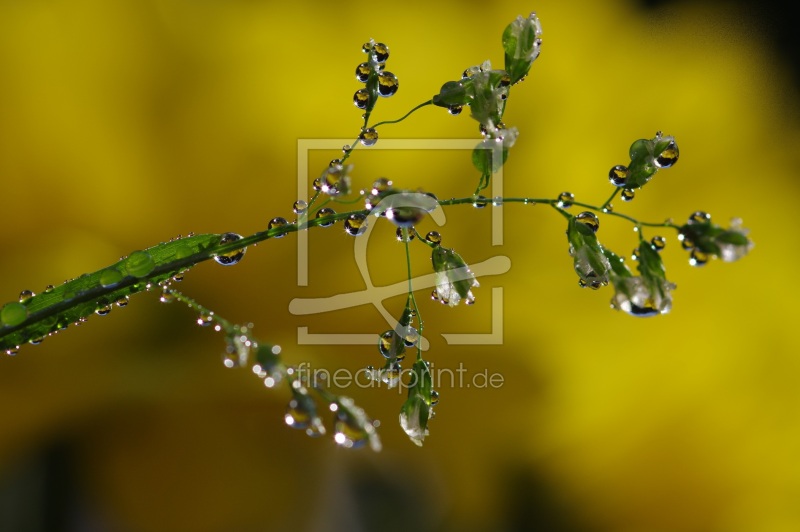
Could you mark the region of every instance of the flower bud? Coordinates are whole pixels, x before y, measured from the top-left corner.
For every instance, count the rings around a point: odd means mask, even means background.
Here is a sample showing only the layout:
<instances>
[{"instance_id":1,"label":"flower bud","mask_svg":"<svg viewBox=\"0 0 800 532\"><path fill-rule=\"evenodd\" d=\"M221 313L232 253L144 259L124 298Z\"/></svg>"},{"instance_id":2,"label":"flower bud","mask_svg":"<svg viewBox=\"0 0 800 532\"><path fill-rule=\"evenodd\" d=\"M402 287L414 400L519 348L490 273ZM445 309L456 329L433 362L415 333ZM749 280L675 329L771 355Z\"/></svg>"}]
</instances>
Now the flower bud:
<instances>
[{"instance_id":1,"label":"flower bud","mask_svg":"<svg viewBox=\"0 0 800 532\"><path fill-rule=\"evenodd\" d=\"M460 255L451 249L439 246L433 249L431 258L435 274L436 286L435 291L440 301L454 307L463 299L469 304L475 301L470 288L480 286L474 275Z\"/></svg>"}]
</instances>

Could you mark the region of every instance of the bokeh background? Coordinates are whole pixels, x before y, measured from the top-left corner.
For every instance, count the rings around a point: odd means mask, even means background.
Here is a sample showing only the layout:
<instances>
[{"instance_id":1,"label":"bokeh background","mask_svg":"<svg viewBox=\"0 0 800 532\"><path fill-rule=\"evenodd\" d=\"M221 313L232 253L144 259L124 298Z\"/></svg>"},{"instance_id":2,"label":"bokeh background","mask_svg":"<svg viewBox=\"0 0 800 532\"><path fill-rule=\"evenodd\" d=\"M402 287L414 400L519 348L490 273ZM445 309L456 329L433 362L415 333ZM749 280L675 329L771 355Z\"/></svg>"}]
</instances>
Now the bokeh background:
<instances>
[{"instance_id":1,"label":"bokeh background","mask_svg":"<svg viewBox=\"0 0 800 532\"><path fill-rule=\"evenodd\" d=\"M411 445L395 421L404 397L384 389L346 389L381 425L384 451L338 449L330 440L313 440L283 424L287 390L268 390L246 370L227 370L220 362L223 338L197 326L185 306L160 304L156 293L135 296L129 306L0 360L0 525L2 531L353 531L788 532L800 529L800 355L794 285L798 255L796 220L800 134L793 34L779 24L790 17L767 2L672 2L604 1L342 3L245 1L1 0L0 5L0 247L0 300L109 265L124 254L191 231L253 233L274 216L289 216L296 196L297 138L353 138L361 117L351 102L361 44L372 37L391 46L388 68L400 79L400 91L377 106L376 119L392 119L434 94L442 83L487 58L502 66L501 32L514 16L536 10L544 27L543 52L525 83L513 89L505 120L522 132L505 169L506 195L554 196L569 189L581 200L600 204L610 192L607 168L625 162L629 143L660 130L677 137L682 159L620 210L645 219L683 221L693 210L706 209L722 224L741 215L756 244L752 255L737 263L691 268L672 233L664 255L669 278L678 285L671 315L640 321L609 309L610 290L579 290L566 250L563 219L548 208L505 206L505 245L491 247L490 209L450 208L444 239L472 263L500 254L512 258L508 274L481 279L476 306L447 309L432 303L423 305L435 366L503 374L501 389L440 387L441 401L424 447ZM259 245L235 268L200 264L185 279L181 289L232 321L255 323L255 335L282 345L286 361L354 371L381 360L374 346L298 346L297 326L316 332L382 332L386 325L371 307L303 317L288 313L289 301L364 288L353 259L352 240L338 227L312 231L310 285L296 287L296 240L293 236ZM353 155L357 188L385 175L401 187L435 191L440 197L469 195L477 179L464 152L358 152ZM402 124L382 129L382 138L476 138L471 118L427 107ZM378 227L370 245L370 267L375 284L395 283L405 275L403 251L387 227ZM490 332L492 287L504 287L503 345L448 346L441 332ZM622 254L636 244L630 225L604 217L601 240ZM309 183L336 153L314 152ZM429 268L428 254L418 245L412 266L421 274ZM402 297L385 302L399 314Z\"/></svg>"}]
</instances>

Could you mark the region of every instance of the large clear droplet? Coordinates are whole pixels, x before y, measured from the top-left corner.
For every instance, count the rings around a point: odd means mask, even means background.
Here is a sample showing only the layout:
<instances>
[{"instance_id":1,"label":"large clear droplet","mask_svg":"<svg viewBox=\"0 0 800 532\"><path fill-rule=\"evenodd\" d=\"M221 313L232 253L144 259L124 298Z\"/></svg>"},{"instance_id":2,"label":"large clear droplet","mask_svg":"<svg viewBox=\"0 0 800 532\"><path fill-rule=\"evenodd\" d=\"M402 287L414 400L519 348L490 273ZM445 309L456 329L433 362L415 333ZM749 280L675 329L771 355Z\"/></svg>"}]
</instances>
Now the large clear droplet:
<instances>
[{"instance_id":1,"label":"large clear droplet","mask_svg":"<svg viewBox=\"0 0 800 532\"><path fill-rule=\"evenodd\" d=\"M651 240L651 246L654 250L659 251L663 250L666 245L666 239L662 236L654 236Z\"/></svg>"},{"instance_id":2,"label":"large clear droplet","mask_svg":"<svg viewBox=\"0 0 800 532\"><path fill-rule=\"evenodd\" d=\"M227 266L237 264L243 257L246 251L246 247L223 254L214 255L214 260L221 265ZM230 232L222 235L220 239L219 245L223 245L240 240L242 237L235 233Z\"/></svg>"},{"instance_id":3,"label":"large clear droplet","mask_svg":"<svg viewBox=\"0 0 800 532\"><path fill-rule=\"evenodd\" d=\"M609 172L609 179L612 185L619 187L626 185L628 174L628 167L621 165L615 165Z\"/></svg>"},{"instance_id":4,"label":"large clear droplet","mask_svg":"<svg viewBox=\"0 0 800 532\"><path fill-rule=\"evenodd\" d=\"M368 62L363 62L357 66L355 73L357 81L364 83L368 81L371 70L369 66Z\"/></svg>"},{"instance_id":5,"label":"large clear droplet","mask_svg":"<svg viewBox=\"0 0 800 532\"><path fill-rule=\"evenodd\" d=\"M425 239L427 242L436 246L441 245L442 238L440 234L436 231L431 231L426 234Z\"/></svg>"},{"instance_id":6,"label":"large clear droplet","mask_svg":"<svg viewBox=\"0 0 800 532\"><path fill-rule=\"evenodd\" d=\"M412 231L408 231L404 234L402 227L397 227L396 232L396 237L398 241L403 242L411 242L415 237L415 233Z\"/></svg>"},{"instance_id":7,"label":"large clear droplet","mask_svg":"<svg viewBox=\"0 0 800 532\"><path fill-rule=\"evenodd\" d=\"M19 295L19 302L25 304L32 299L35 295L34 291L28 290L22 290Z\"/></svg>"},{"instance_id":8,"label":"large clear droplet","mask_svg":"<svg viewBox=\"0 0 800 532\"><path fill-rule=\"evenodd\" d=\"M655 166L659 168L668 168L674 165L677 161L679 157L679 150L673 137L662 137L661 142L665 140L670 139L669 143L665 149L659 154L655 156L653 161Z\"/></svg>"},{"instance_id":9,"label":"large clear droplet","mask_svg":"<svg viewBox=\"0 0 800 532\"><path fill-rule=\"evenodd\" d=\"M589 211L585 211L575 216L576 222L581 223L590 228L593 232L597 232L599 228L599 218L593 213Z\"/></svg>"},{"instance_id":10,"label":"large clear droplet","mask_svg":"<svg viewBox=\"0 0 800 532\"><path fill-rule=\"evenodd\" d=\"M277 228L281 228L287 225L288 223L286 219L281 217L272 218L268 224L268 230L272 230ZM287 234L284 232L279 232L274 235L274 238L281 238Z\"/></svg>"},{"instance_id":11,"label":"large clear droplet","mask_svg":"<svg viewBox=\"0 0 800 532\"><path fill-rule=\"evenodd\" d=\"M396 356L399 361L403 355L404 349L403 339L393 330L388 330L380 335L378 345L380 353L386 358L390 359Z\"/></svg>"},{"instance_id":12,"label":"large clear droplet","mask_svg":"<svg viewBox=\"0 0 800 532\"><path fill-rule=\"evenodd\" d=\"M704 211L696 211L688 218L688 224L694 224L711 223L711 215Z\"/></svg>"},{"instance_id":13,"label":"large clear droplet","mask_svg":"<svg viewBox=\"0 0 800 532\"><path fill-rule=\"evenodd\" d=\"M571 207L573 204L575 197L573 193L566 191L561 193L558 197L557 206L565 209Z\"/></svg>"},{"instance_id":14,"label":"large clear droplet","mask_svg":"<svg viewBox=\"0 0 800 532\"><path fill-rule=\"evenodd\" d=\"M363 131L361 135L360 142L365 146L373 146L378 140L378 132L373 128L368 128Z\"/></svg>"},{"instance_id":15,"label":"large clear droplet","mask_svg":"<svg viewBox=\"0 0 800 532\"><path fill-rule=\"evenodd\" d=\"M150 253L143 251L133 251L128 257L125 262L125 267L129 275L136 277L144 277L151 273L155 267L155 263Z\"/></svg>"},{"instance_id":16,"label":"large clear droplet","mask_svg":"<svg viewBox=\"0 0 800 532\"><path fill-rule=\"evenodd\" d=\"M123 274L118 270L113 268L110 268L103 271L100 276L99 281L102 287L109 287L114 285L120 282L123 278Z\"/></svg>"},{"instance_id":17,"label":"large clear droplet","mask_svg":"<svg viewBox=\"0 0 800 532\"><path fill-rule=\"evenodd\" d=\"M293 212L298 215L302 215L303 214L307 211L308 207L308 205L306 201L302 200L298 200L294 203L293 208Z\"/></svg>"},{"instance_id":18,"label":"large clear droplet","mask_svg":"<svg viewBox=\"0 0 800 532\"><path fill-rule=\"evenodd\" d=\"M696 248L691 250L689 261L690 265L697 267L703 266L707 263L709 259L709 255Z\"/></svg>"},{"instance_id":19,"label":"large clear droplet","mask_svg":"<svg viewBox=\"0 0 800 532\"><path fill-rule=\"evenodd\" d=\"M389 56L389 48L386 44L378 42L372 45L371 52L374 59L377 63L385 63Z\"/></svg>"},{"instance_id":20,"label":"large clear droplet","mask_svg":"<svg viewBox=\"0 0 800 532\"><path fill-rule=\"evenodd\" d=\"M110 313L112 309L112 306L108 301L102 300L98 301L94 313L99 316L104 316Z\"/></svg>"},{"instance_id":21,"label":"large clear droplet","mask_svg":"<svg viewBox=\"0 0 800 532\"><path fill-rule=\"evenodd\" d=\"M316 217L318 219L328 217L336 214L334 210L326 207L327 208L322 208L317 212ZM335 220L324 222L319 224L320 227L328 227L334 224Z\"/></svg>"},{"instance_id":22,"label":"large clear droplet","mask_svg":"<svg viewBox=\"0 0 800 532\"><path fill-rule=\"evenodd\" d=\"M378 76L378 92L381 97L389 97L395 94L399 87L399 82L396 76L390 72L381 72Z\"/></svg>"},{"instance_id":23,"label":"large clear droplet","mask_svg":"<svg viewBox=\"0 0 800 532\"><path fill-rule=\"evenodd\" d=\"M28 309L23 303L11 302L4 305L0 311L0 322L7 326L15 326L24 322L28 315Z\"/></svg>"},{"instance_id":24,"label":"large clear droplet","mask_svg":"<svg viewBox=\"0 0 800 532\"><path fill-rule=\"evenodd\" d=\"M369 99L369 92L365 89L360 89L355 92L353 99L354 104L357 108L362 109L366 109L368 105Z\"/></svg>"},{"instance_id":25,"label":"large clear droplet","mask_svg":"<svg viewBox=\"0 0 800 532\"><path fill-rule=\"evenodd\" d=\"M344 224L345 231L352 236L361 236L367 229L367 219L366 215L359 213L355 213L348 217Z\"/></svg>"}]
</instances>

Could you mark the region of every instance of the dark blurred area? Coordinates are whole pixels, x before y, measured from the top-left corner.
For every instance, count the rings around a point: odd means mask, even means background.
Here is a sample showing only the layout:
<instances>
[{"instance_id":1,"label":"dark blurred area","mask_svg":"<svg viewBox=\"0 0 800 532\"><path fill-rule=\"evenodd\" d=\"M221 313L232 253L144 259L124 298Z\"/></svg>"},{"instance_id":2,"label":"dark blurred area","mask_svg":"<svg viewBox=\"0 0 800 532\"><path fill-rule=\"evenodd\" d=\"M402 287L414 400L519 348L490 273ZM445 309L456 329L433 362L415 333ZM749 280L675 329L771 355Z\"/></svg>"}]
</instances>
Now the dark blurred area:
<instances>
[{"instance_id":1,"label":"dark blurred area","mask_svg":"<svg viewBox=\"0 0 800 532\"><path fill-rule=\"evenodd\" d=\"M752 33L766 38L772 48L771 52L781 59L791 69L796 89L800 89L800 34L797 27L797 19L794 13L797 6L784 0L767 0L761 1L739 0L639 0L642 7L647 11L656 15L683 4L704 5L732 13L741 20L742 27L752 26Z\"/></svg>"}]
</instances>

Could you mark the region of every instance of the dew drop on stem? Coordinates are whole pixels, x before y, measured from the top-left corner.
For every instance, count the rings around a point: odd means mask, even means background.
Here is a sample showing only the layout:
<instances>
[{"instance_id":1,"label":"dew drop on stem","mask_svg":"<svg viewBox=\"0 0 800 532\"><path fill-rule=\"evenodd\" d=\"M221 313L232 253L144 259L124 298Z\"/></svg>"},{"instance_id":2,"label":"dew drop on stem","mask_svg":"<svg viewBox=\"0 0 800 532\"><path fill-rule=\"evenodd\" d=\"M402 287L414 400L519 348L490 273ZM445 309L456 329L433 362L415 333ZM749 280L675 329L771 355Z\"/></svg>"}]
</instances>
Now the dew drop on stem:
<instances>
[{"instance_id":1,"label":"dew drop on stem","mask_svg":"<svg viewBox=\"0 0 800 532\"><path fill-rule=\"evenodd\" d=\"M241 261L246 252L246 248L242 248L226 253L214 255L214 260L219 264L226 266L234 265ZM242 237L235 233L230 232L222 235L219 242L220 246L243 239Z\"/></svg>"},{"instance_id":2,"label":"dew drop on stem","mask_svg":"<svg viewBox=\"0 0 800 532\"><path fill-rule=\"evenodd\" d=\"M268 230L272 230L277 228L281 228L287 225L288 223L286 219L281 217L272 218L268 224ZM284 232L279 232L274 235L274 238L281 238L287 234Z\"/></svg>"},{"instance_id":3,"label":"dew drop on stem","mask_svg":"<svg viewBox=\"0 0 800 532\"><path fill-rule=\"evenodd\" d=\"M373 145L377 143L378 139L378 132L373 128L366 128L362 133L360 139L361 144L368 147Z\"/></svg>"},{"instance_id":4,"label":"dew drop on stem","mask_svg":"<svg viewBox=\"0 0 800 532\"><path fill-rule=\"evenodd\" d=\"M293 205L293 211L296 215L300 215L305 214L308 208L307 202L303 200L297 200Z\"/></svg>"},{"instance_id":5,"label":"dew drop on stem","mask_svg":"<svg viewBox=\"0 0 800 532\"><path fill-rule=\"evenodd\" d=\"M571 207L573 204L575 197L573 193L566 191L559 194L557 202L557 206L565 209Z\"/></svg>"},{"instance_id":6,"label":"dew drop on stem","mask_svg":"<svg viewBox=\"0 0 800 532\"><path fill-rule=\"evenodd\" d=\"M346 233L352 236L359 236L365 233L367 229L367 219L366 215L360 213L356 213L349 216L345 222L344 226Z\"/></svg>"},{"instance_id":7,"label":"dew drop on stem","mask_svg":"<svg viewBox=\"0 0 800 532\"><path fill-rule=\"evenodd\" d=\"M318 210L316 216L317 219L326 218L324 217L332 216L336 214L334 210L330 208L325 207ZM317 224L321 227L328 227L334 224L336 220L332 220Z\"/></svg>"}]
</instances>

